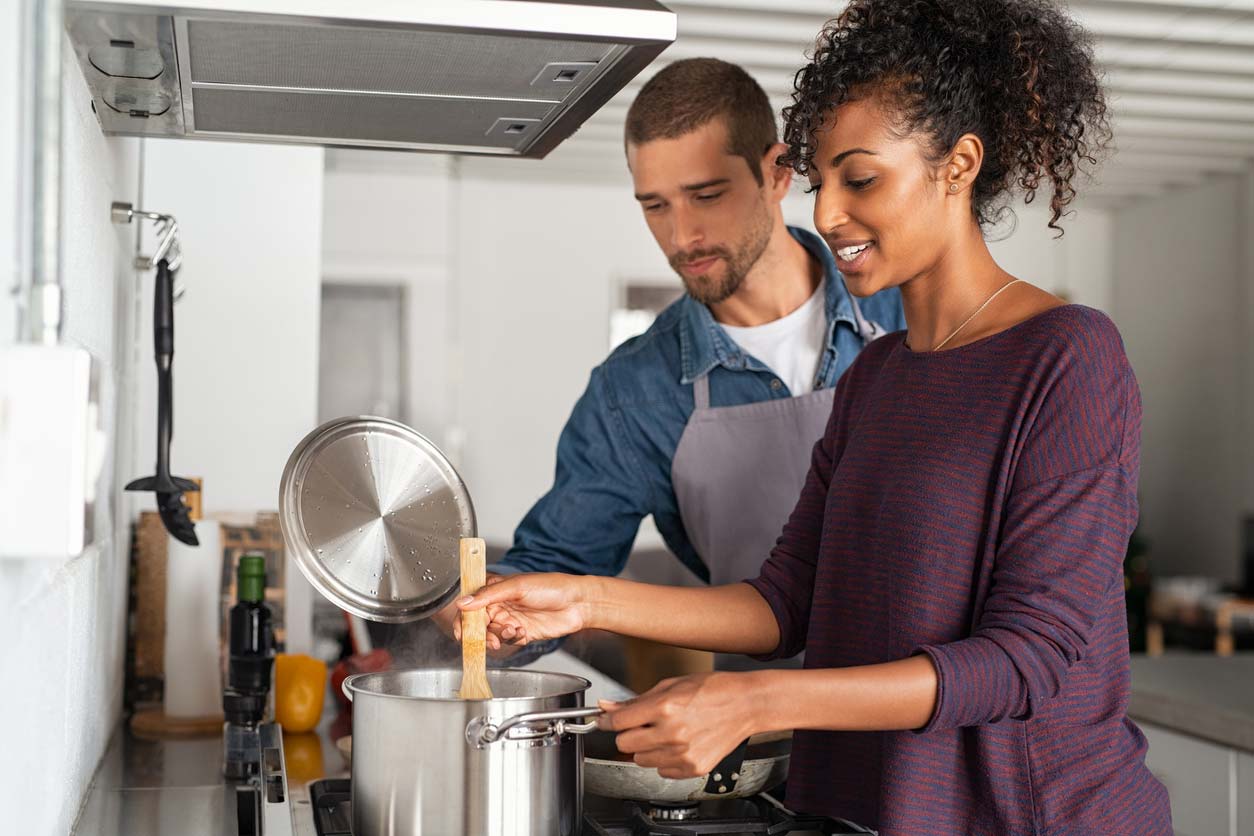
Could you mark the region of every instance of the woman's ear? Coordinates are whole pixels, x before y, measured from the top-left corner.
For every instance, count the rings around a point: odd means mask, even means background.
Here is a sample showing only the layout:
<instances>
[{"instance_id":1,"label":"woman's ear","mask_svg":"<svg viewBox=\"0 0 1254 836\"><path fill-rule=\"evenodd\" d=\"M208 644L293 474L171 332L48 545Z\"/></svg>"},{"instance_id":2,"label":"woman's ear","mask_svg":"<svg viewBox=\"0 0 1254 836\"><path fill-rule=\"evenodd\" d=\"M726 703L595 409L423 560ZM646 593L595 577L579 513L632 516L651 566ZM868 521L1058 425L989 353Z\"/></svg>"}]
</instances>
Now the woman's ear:
<instances>
[{"instance_id":1,"label":"woman's ear","mask_svg":"<svg viewBox=\"0 0 1254 836\"><path fill-rule=\"evenodd\" d=\"M984 152L983 144L976 135L968 133L958 139L943 165L942 180L947 194L957 194L969 190L978 176L982 163Z\"/></svg>"}]
</instances>

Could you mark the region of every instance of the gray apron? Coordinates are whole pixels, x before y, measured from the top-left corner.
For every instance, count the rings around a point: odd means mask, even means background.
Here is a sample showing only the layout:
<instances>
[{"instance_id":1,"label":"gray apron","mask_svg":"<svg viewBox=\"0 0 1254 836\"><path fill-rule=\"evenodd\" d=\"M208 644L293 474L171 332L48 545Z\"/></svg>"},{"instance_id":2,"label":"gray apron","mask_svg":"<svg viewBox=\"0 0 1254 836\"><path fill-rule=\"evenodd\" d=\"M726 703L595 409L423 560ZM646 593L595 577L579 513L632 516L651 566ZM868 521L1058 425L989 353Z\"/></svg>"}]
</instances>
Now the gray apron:
<instances>
[{"instance_id":1,"label":"gray apron","mask_svg":"<svg viewBox=\"0 0 1254 836\"><path fill-rule=\"evenodd\" d=\"M822 437L832 409L834 388L822 389L802 396L726 407L710 408L708 373L694 382L695 410L686 425L672 461L672 481L680 513L689 540L710 571L711 584L729 584L757 576L797 502L809 470L813 445ZM721 670L748 670L766 667L801 667L801 655L765 665L735 654L716 654L715 667Z\"/></svg>"}]
</instances>

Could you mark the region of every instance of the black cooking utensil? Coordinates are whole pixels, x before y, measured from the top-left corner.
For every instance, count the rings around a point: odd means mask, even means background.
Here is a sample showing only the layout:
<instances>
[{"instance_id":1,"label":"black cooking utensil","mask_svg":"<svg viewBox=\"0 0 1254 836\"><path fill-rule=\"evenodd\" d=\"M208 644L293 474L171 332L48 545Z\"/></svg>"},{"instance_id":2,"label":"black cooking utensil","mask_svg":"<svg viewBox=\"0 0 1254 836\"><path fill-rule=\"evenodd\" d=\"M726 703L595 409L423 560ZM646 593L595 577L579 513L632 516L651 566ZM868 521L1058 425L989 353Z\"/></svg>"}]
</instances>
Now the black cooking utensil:
<instances>
[{"instance_id":1,"label":"black cooking utensil","mask_svg":"<svg viewBox=\"0 0 1254 836\"><path fill-rule=\"evenodd\" d=\"M174 272L170 269L168 261L163 258L158 262L154 300L154 343L158 380L157 460L155 475L134 480L125 487L126 491L152 491L156 493L157 508L165 526L172 536L188 545L199 546L189 511L182 498L183 492L200 490L194 481L170 475L169 452L172 433L172 366L174 350L173 303Z\"/></svg>"}]
</instances>

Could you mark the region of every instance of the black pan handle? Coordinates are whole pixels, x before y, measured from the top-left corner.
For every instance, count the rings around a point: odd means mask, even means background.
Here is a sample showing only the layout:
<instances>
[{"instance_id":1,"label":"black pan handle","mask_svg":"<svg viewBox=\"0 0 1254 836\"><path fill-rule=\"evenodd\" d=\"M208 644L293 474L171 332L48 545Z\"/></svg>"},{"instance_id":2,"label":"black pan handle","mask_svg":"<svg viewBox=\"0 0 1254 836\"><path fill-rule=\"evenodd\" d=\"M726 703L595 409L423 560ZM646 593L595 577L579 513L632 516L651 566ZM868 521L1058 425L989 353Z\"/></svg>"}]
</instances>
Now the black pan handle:
<instances>
[{"instance_id":1,"label":"black pan handle","mask_svg":"<svg viewBox=\"0 0 1254 836\"><path fill-rule=\"evenodd\" d=\"M705 792L712 795L722 795L730 793L734 790L741 776L741 772L749 741L747 737L735 749L722 759L708 775Z\"/></svg>"}]
</instances>

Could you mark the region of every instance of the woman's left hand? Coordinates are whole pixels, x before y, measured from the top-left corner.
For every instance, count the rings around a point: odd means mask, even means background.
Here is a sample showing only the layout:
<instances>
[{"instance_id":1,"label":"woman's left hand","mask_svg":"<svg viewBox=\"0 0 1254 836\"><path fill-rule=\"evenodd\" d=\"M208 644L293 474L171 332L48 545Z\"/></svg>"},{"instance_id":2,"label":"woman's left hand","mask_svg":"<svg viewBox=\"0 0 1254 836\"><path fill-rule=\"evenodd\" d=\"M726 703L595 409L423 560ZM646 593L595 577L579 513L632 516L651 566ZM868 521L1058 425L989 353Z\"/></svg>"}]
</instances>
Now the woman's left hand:
<instances>
[{"instance_id":1,"label":"woman's left hand","mask_svg":"<svg viewBox=\"0 0 1254 836\"><path fill-rule=\"evenodd\" d=\"M715 672L664 680L648 692L627 702L617 703L601 701L600 706L607 712L598 722L602 729L619 732L616 743L621 752L633 754L636 765L656 768L662 777L679 779L705 775L746 738L762 729L756 727L759 714L755 709L760 697L749 674Z\"/></svg>"}]
</instances>

